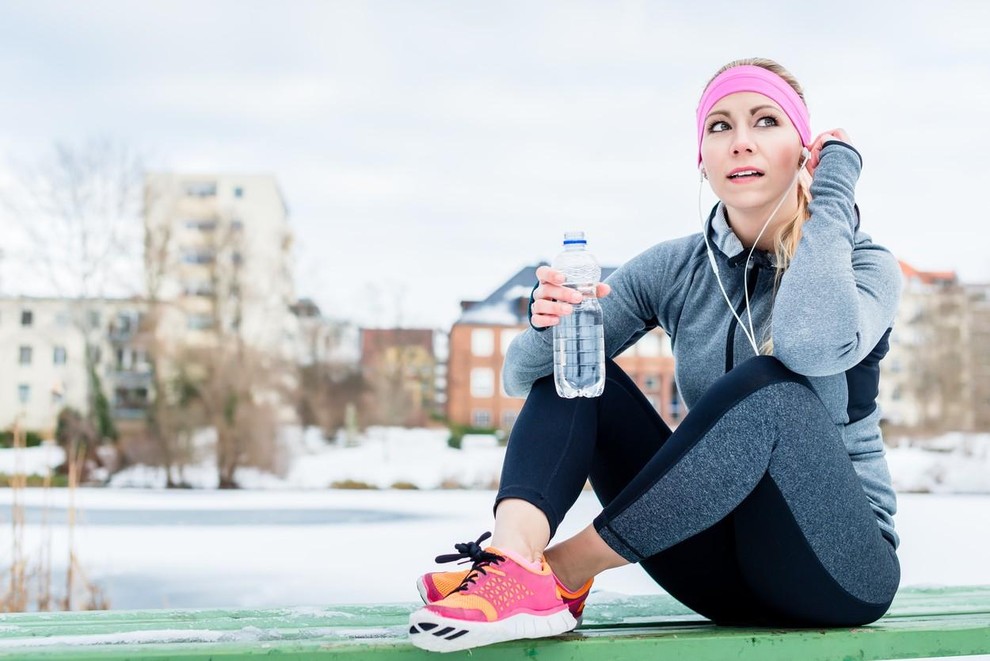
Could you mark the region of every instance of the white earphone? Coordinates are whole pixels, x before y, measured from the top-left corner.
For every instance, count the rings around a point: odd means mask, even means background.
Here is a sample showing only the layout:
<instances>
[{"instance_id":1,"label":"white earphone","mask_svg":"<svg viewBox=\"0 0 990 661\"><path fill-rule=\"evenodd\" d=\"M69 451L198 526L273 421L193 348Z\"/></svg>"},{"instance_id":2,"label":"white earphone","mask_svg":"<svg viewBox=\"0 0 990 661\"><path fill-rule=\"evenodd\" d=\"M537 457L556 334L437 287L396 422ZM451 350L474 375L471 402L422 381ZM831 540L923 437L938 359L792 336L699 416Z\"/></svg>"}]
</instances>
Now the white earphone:
<instances>
[{"instance_id":1,"label":"white earphone","mask_svg":"<svg viewBox=\"0 0 990 661\"><path fill-rule=\"evenodd\" d=\"M722 294L730 311L740 325L756 356L760 354L750 311L749 296L745 281L751 259L756 246L774 216L799 178L800 172L810 157L810 151L803 146L800 161L793 179L787 190L763 225L749 252L743 269L745 306L747 317L749 323L748 328L741 318L736 312L721 281L716 259L708 238L707 221L704 216L702 208L702 181L708 177L703 164L699 164L699 185L698 202L699 216L702 221L702 234L705 245L709 263L713 271Z\"/></svg>"}]
</instances>

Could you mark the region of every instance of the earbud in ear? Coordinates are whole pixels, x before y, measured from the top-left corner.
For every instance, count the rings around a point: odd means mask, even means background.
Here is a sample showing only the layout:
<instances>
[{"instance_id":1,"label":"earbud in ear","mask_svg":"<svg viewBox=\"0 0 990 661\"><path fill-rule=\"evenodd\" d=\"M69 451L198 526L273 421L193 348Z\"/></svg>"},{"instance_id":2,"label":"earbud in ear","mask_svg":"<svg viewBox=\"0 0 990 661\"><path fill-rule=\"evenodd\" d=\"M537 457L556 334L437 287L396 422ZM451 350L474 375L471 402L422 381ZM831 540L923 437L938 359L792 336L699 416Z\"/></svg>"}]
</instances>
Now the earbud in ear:
<instances>
[{"instance_id":1,"label":"earbud in ear","mask_svg":"<svg viewBox=\"0 0 990 661\"><path fill-rule=\"evenodd\" d=\"M707 173L703 165L704 164L700 165L699 166L699 173L703 179L707 179Z\"/></svg>"},{"instance_id":2,"label":"earbud in ear","mask_svg":"<svg viewBox=\"0 0 990 661\"><path fill-rule=\"evenodd\" d=\"M798 169L802 168L807 162L810 157L810 151L806 147L802 147L801 160L798 166Z\"/></svg>"}]
</instances>

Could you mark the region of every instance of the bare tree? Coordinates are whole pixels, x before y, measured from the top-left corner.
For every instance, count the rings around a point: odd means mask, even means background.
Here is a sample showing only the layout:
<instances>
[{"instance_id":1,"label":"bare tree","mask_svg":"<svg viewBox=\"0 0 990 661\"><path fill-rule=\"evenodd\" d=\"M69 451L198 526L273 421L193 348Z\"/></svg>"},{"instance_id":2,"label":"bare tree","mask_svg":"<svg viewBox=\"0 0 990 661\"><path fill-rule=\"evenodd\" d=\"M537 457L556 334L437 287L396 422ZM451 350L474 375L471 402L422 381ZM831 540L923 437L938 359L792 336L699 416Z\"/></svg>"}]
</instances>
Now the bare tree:
<instances>
[{"instance_id":1,"label":"bare tree","mask_svg":"<svg viewBox=\"0 0 990 661\"><path fill-rule=\"evenodd\" d=\"M99 345L106 330L93 303L112 295L136 294L135 283L140 282L140 215L143 166L141 158L125 145L104 138L91 140L79 146L57 143L51 153L34 166L15 166L15 184L3 193L3 202L27 240L29 246L24 269L46 285L48 292L69 301L71 321L84 338L86 420L97 431L101 442L115 439L116 435L98 369Z\"/></svg>"},{"instance_id":2,"label":"bare tree","mask_svg":"<svg viewBox=\"0 0 990 661\"><path fill-rule=\"evenodd\" d=\"M910 394L919 407L918 426L923 433L935 433L958 429L965 416L967 399L964 395L964 345L963 330L965 301L963 291L957 283L950 283L933 292L922 311L910 323L914 338L910 360L913 367L908 387Z\"/></svg>"}]
</instances>

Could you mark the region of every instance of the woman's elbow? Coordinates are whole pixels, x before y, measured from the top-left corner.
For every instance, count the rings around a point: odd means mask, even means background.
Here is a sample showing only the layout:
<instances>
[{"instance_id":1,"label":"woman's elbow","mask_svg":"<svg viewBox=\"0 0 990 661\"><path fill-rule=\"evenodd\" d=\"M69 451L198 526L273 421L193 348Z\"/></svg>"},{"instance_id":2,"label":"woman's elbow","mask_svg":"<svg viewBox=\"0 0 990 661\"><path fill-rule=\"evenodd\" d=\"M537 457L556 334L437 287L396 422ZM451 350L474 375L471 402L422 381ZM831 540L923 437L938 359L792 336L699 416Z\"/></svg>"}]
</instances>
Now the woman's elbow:
<instances>
[{"instance_id":1,"label":"woman's elbow","mask_svg":"<svg viewBox=\"0 0 990 661\"><path fill-rule=\"evenodd\" d=\"M807 333L803 334L781 333L774 335L773 354L784 366L796 373L812 377L829 375L843 372L852 366L849 362L855 355L859 340L858 333L851 342L839 342L823 333Z\"/></svg>"},{"instance_id":2,"label":"woman's elbow","mask_svg":"<svg viewBox=\"0 0 990 661\"><path fill-rule=\"evenodd\" d=\"M503 387L507 396L521 398L527 396L530 389L530 386L526 384L508 379L503 376Z\"/></svg>"}]
</instances>

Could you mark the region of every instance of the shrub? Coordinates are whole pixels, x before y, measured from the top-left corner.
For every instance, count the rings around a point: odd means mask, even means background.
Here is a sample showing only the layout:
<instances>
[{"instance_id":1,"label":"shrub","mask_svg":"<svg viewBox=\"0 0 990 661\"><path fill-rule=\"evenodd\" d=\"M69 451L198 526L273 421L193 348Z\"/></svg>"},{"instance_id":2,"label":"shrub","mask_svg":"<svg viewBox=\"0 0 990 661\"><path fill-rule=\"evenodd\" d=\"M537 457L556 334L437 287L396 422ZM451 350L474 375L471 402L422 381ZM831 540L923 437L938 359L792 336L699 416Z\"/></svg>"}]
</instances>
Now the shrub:
<instances>
[{"instance_id":1,"label":"shrub","mask_svg":"<svg viewBox=\"0 0 990 661\"><path fill-rule=\"evenodd\" d=\"M493 428L481 428L458 424L452 424L449 426L451 434L448 440L448 446L456 449L460 449L464 435L469 434L493 434L500 438L500 430Z\"/></svg>"},{"instance_id":2,"label":"shrub","mask_svg":"<svg viewBox=\"0 0 990 661\"><path fill-rule=\"evenodd\" d=\"M346 479L347 480L342 480L331 482L330 487L334 489L373 490L378 488L377 486L361 481Z\"/></svg>"},{"instance_id":3,"label":"shrub","mask_svg":"<svg viewBox=\"0 0 990 661\"><path fill-rule=\"evenodd\" d=\"M42 436L37 432L32 430L28 430L24 432L25 447L34 447L40 445L42 441ZM0 447L7 448L13 447L13 430L9 429L0 432Z\"/></svg>"},{"instance_id":4,"label":"shrub","mask_svg":"<svg viewBox=\"0 0 990 661\"><path fill-rule=\"evenodd\" d=\"M44 487L44 476L36 474L27 475L26 482L26 487ZM51 477L51 487L68 487L68 475L53 474ZM7 488L11 487L11 476L4 473L0 473L0 488Z\"/></svg>"}]
</instances>

